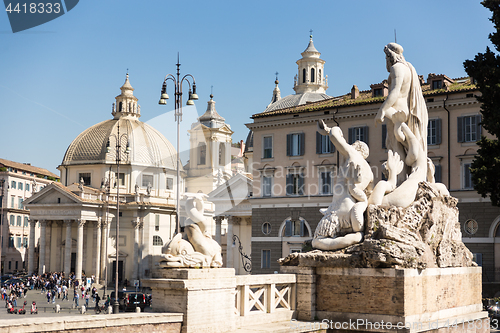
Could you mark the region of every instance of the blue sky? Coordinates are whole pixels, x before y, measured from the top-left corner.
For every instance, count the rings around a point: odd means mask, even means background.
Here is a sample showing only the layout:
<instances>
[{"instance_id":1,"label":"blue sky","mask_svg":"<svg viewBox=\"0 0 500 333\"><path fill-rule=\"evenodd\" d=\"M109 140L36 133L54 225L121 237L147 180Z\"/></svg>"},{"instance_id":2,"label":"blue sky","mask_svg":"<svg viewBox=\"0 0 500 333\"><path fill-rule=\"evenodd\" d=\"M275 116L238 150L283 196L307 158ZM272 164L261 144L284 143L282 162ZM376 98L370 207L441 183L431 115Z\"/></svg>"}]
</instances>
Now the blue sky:
<instances>
[{"instance_id":1,"label":"blue sky","mask_svg":"<svg viewBox=\"0 0 500 333\"><path fill-rule=\"evenodd\" d=\"M477 1L468 0L370 1L243 1L81 0L74 9L59 18L37 27L13 35L6 13L0 13L0 105L2 142L0 146L0 157L19 162L28 162L58 174L56 168L61 162L67 147L81 131L111 117L111 105L118 94L128 68L132 85L141 106L141 120L166 129L166 136L175 145L175 127L172 100L167 107L157 105L162 82L166 74L176 72L177 51L180 55L181 74L191 73L196 79L199 98L190 116L184 119L183 128L189 127L189 121L205 111L212 87L217 110L234 130L233 141L245 140L248 130L244 124L251 122L250 115L263 111L270 101L274 87L275 72L278 71L282 97L293 93L293 78L297 71L296 62L308 44L309 30L313 28L314 42L325 62L325 73L329 78L328 95L335 96L347 93L354 83L362 90L387 78L383 46L394 40L394 29L397 29L397 41L405 48L405 56L425 78L430 73L443 73L453 78L465 76L463 62L491 45L487 37L494 27L489 20L490 12ZM181 135L181 142L187 142L187 135L184 131Z\"/></svg>"}]
</instances>

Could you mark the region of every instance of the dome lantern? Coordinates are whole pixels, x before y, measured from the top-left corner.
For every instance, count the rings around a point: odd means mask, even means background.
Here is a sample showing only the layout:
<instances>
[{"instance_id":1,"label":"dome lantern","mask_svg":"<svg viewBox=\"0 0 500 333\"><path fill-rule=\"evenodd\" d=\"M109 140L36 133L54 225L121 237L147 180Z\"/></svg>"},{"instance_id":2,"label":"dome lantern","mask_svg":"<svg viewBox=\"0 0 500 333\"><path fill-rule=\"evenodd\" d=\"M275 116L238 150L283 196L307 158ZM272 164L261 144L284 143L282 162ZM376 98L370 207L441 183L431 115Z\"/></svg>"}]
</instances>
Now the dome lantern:
<instances>
[{"instance_id":1,"label":"dome lantern","mask_svg":"<svg viewBox=\"0 0 500 333\"><path fill-rule=\"evenodd\" d=\"M131 85L129 79L129 75L127 72L125 82L120 88L121 94L115 97L116 102L113 103L112 114L114 117L114 119L118 119L123 116L131 116L139 118L140 116L140 105L137 104L138 100L133 94L134 89Z\"/></svg>"}]
</instances>

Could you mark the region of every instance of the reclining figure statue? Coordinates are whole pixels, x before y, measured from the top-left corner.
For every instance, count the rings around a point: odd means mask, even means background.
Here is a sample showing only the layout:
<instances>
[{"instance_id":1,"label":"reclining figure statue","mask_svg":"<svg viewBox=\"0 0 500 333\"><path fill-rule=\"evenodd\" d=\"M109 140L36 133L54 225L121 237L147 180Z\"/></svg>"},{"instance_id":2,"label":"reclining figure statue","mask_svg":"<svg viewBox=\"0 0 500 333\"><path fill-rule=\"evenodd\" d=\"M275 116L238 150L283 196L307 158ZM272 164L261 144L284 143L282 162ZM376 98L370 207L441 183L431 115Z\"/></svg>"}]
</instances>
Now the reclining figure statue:
<instances>
[{"instance_id":1,"label":"reclining figure statue","mask_svg":"<svg viewBox=\"0 0 500 333\"><path fill-rule=\"evenodd\" d=\"M210 236L207 231L206 219L203 215L204 207L203 209L204 194L191 194L186 201L186 213L189 218L186 222L185 233L178 233L165 247L161 256L160 266L169 268L178 267L208 267L217 268L222 266L221 246L214 240Z\"/></svg>"},{"instance_id":2,"label":"reclining figure statue","mask_svg":"<svg viewBox=\"0 0 500 333\"><path fill-rule=\"evenodd\" d=\"M344 163L337 175L337 182L334 188L332 202L328 208L320 210L324 215L316 229L312 243L312 247L323 250L334 250L343 248L360 242L363 238L364 219L363 215L367 207L368 201L367 195L365 191L373 181L373 173L366 159L369 153L368 147L364 142L356 141L351 145L347 143L340 128L336 126L331 128L327 127L322 120L318 122L318 132L323 135L329 135L330 139L344 159Z\"/></svg>"}]
</instances>

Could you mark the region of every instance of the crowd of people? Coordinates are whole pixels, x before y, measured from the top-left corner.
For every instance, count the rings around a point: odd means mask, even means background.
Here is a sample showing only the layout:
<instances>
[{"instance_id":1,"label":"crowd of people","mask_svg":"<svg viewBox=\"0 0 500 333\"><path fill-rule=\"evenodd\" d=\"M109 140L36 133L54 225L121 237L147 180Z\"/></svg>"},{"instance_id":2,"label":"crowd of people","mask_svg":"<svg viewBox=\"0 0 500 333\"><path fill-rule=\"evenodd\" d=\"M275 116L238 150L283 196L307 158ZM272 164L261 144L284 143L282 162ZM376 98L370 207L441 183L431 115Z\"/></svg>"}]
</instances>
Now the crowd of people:
<instances>
[{"instance_id":1,"label":"crowd of people","mask_svg":"<svg viewBox=\"0 0 500 333\"><path fill-rule=\"evenodd\" d=\"M39 292L46 295L47 303L55 304L57 299L59 302L66 301L70 302L70 296L72 293L72 298L71 302L74 302L76 307L84 304L88 308L90 299L96 307L98 306L101 299L94 284L94 276L88 282L87 279L82 279L82 284L78 281L73 273L66 277L64 273L55 272L53 273L47 273L40 275L33 275L15 279L14 282L2 285L0 291L2 300L5 300L5 308L16 307L19 299L27 297L28 292ZM109 306L109 295L106 300Z\"/></svg>"}]
</instances>

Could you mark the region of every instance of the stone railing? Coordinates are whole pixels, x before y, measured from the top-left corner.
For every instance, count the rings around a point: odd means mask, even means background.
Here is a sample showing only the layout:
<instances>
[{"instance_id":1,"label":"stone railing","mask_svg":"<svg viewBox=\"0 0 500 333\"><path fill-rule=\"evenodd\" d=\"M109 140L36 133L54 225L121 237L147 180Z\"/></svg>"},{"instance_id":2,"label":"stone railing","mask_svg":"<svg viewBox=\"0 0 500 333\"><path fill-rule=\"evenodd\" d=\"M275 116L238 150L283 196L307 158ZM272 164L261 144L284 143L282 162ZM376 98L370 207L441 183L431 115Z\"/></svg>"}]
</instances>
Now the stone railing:
<instances>
[{"instance_id":1,"label":"stone railing","mask_svg":"<svg viewBox=\"0 0 500 333\"><path fill-rule=\"evenodd\" d=\"M266 274L264 275L236 275L236 281L235 304L235 314L239 317L240 327L249 323L279 321L280 320L289 320L293 317L296 301L296 274Z\"/></svg>"}]
</instances>

